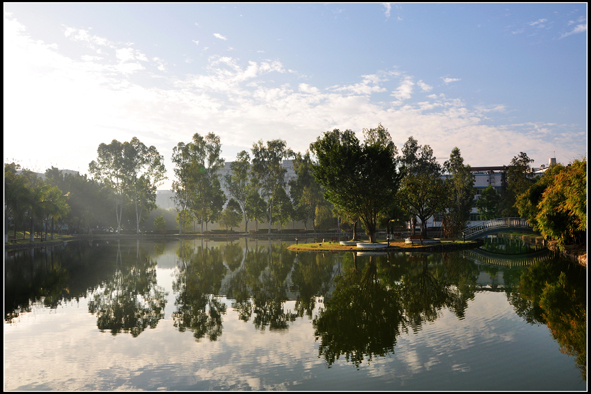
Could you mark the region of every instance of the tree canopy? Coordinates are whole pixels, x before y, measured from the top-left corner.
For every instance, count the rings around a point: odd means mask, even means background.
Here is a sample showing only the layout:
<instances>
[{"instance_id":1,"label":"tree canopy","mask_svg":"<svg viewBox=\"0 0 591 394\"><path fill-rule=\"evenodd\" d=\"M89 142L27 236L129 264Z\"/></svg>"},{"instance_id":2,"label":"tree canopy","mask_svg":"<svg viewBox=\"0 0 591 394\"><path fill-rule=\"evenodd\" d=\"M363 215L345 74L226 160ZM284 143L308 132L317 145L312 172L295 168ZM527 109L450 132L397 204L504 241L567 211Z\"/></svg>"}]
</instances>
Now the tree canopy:
<instances>
[{"instance_id":1,"label":"tree canopy","mask_svg":"<svg viewBox=\"0 0 591 394\"><path fill-rule=\"evenodd\" d=\"M309 146L311 151L316 156L318 161L312 166L316 180L325 190L324 197L339 209L346 212L351 216L358 216L363 224L371 242L375 242L375 236L377 228L378 215L387 208L396 194L400 180L400 174L397 168L397 150L387 130L381 124L376 128L363 130L365 141L361 144L351 129L343 132L337 129L325 133Z\"/></svg>"}]
</instances>

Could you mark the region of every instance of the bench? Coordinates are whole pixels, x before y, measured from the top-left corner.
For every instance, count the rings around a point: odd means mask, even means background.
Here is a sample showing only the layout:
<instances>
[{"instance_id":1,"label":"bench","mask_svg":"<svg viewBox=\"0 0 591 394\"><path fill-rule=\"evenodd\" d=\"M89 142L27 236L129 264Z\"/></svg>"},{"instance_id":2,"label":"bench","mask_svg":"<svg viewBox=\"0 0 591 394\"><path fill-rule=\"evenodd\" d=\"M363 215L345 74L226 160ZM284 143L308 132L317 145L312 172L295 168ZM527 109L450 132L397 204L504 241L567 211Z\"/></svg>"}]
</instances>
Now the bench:
<instances>
[{"instance_id":1,"label":"bench","mask_svg":"<svg viewBox=\"0 0 591 394\"><path fill-rule=\"evenodd\" d=\"M424 237L420 234L416 234L414 235L410 235L408 239L412 242L409 242L413 244L416 242L414 241L420 241L421 245L423 242Z\"/></svg>"}]
</instances>

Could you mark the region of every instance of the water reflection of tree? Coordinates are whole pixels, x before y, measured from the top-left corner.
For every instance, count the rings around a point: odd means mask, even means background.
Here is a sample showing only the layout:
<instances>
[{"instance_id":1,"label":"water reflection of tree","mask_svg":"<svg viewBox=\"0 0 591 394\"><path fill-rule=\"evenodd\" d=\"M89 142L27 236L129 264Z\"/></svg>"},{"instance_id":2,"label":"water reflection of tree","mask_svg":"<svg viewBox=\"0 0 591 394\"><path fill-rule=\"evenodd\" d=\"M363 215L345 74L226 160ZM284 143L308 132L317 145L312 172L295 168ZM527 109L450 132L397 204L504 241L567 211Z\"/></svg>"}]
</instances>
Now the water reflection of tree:
<instances>
[{"instance_id":1,"label":"water reflection of tree","mask_svg":"<svg viewBox=\"0 0 591 394\"><path fill-rule=\"evenodd\" d=\"M514 292L509 295L509 300L515 308L517 314L531 324L546 324L550 330L554 339L559 343L561 352L574 357L576 365L581 371L583 380L586 380L586 268L565 261L547 260L530 265L522 274L519 283Z\"/></svg>"},{"instance_id":2,"label":"water reflection of tree","mask_svg":"<svg viewBox=\"0 0 591 394\"><path fill-rule=\"evenodd\" d=\"M148 327L155 328L159 320L165 316L163 312L166 302L165 298L166 294L161 287L157 286L156 273L156 262L149 257L145 250L141 249L138 241L135 252L130 248L127 253L121 253L121 247L118 242L116 261L117 268L112 278L106 282L100 290L95 292L88 304L89 312L97 315L97 326L101 331L108 330L114 335L122 332L130 332L135 338Z\"/></svg>"},{"instance_id":3,"label":"water reflection of tree","mask_svg":"<svg viewBox=\"0 0 591 394\"><path fill-rule=\"evenodd\" d=\"M13 252L5 262L5 321L11 322L22 313L29 312L32 304L39 303L45 307L54 309L63 303L72 300L77 300L91 292L112 274L113 266L108 263L109 250L103 242L94 244L77 242L62 246L56 246Z\"/></svg>"},{"instance_id":4,"label":"water reflection of tree","mask_svg":"<svg viewBox=\"0 0 591 394\"><path fill-rule=\"evenodd\" d=\"M287 293L287 278L293 267L295 255L287 249L283 243L279 244L272 244L269 242L267 253L268 265L251 287L253 307L253 323L257 329L264 330L267 326L271 330L284 330L288 328L288 323L295 321L297 314L288 310L284 311L284 303L288 300Z\"/></svg>"},{"instance_id":5,"label":"water reflection of tree","mask_svg":"<svg viewBox=\"0 0 591 394\"><path fill-rule=\"evenodd\" d=\"M296 263L291 277L292 285L298 289L295 308L297 314L300 318L305 315L311 319L314 310L316 306L316 297L323 296L328 293L333 274L333 267L339 255L314 253L302 253L297 255L296 259Z\"/></svg>"},{"instance_id":6,"label":"water reflection of tree","mask_svg":"<svg viewBox=\"0 0 591 394\"><path fill-rule=\"evenodd\" d=\"M335 289L325 306L314 320L315 336L320 341L319 354L331 365L342 355L358 367L366 356L369 362L375 357L394 352L396 337L410 328L416 333L426 322L434 321L439 315L442 309L447 308L454 312L458 318L463 319L468 300L474 297L478 268L471 262L461 258L456 254L454 258L445 254L417 254L407 255L399 253L385 256L356 257L352 254L343 258L343 275L337 278Z\"/></svg>"},{"instance_id":7,"label":"water reflection of tree","mask_svg":"<svg viewBox=\"0 0 591 394\"><path fill-rule=\"evenodd\" d=\"M376 262L372 260L364 268L362 272L354 268L344 275L337 278L336 288L326 306L313 321L316 340L320 340L319 355L325 359L329 366L342 356L358 368L366 356L369 362L376 356L383 356L388 353L393 353L397 335L406 328L398 287L382 286L377 279L377 267Z\"/></svg>"},{"instance_id":8,"label":"water reflection of tree","mask_svg":"<svg viewBox=\"0 0 591 394\"><path fill-rule=\"evenodd\" d=\"M175 304L178 308L172 315L174 325L181 332L192 330L196 341L208 336L210 341L214 341L221 336L223 328L222 317L226 312L226 305L214 294L219 294L222 279L227 270L223 263L221 249L201 246L194 249L189 243L182 243L177 253L180 259L176 279L173 284L173 289L177 294Z\"/></svg>"},{"instance_id":9,"label":"water reflection of tree","mask_svg":"<svg viewBox=\"0 0 591 394\"><path fill-rule=\"evenodd\" d=\"M259 245L258 240L254 247L248 248L248 243L244 257L244 263L234 270L228 284L227 295L235 300L231 306L237 310L240 319L246 322L252 318L253 323L257 329L264 330L268 327L271 330L286 330L291 322L299 315L283 308L288 298L288 288L294 268L295 254L287 249L284 243L275 244L267 243Z\"/></svg>"},{"instance_id":10,"label":"water reflection of tree","mask_svg":"<svg viewBox=\"0 0 591 394\"><path fill-rule=\"evenodd\" d=\"M37 252L36 259L33 252L27 251L15 262L5 263L5 322L11 322L22 313L31 312L31 303L41 303L46 307L54 309L60 305L62 300L66 299L68 295L69 272L62 265L60 259L56 259L52 252L43 253Z\"/></svg>"}]
</instances>

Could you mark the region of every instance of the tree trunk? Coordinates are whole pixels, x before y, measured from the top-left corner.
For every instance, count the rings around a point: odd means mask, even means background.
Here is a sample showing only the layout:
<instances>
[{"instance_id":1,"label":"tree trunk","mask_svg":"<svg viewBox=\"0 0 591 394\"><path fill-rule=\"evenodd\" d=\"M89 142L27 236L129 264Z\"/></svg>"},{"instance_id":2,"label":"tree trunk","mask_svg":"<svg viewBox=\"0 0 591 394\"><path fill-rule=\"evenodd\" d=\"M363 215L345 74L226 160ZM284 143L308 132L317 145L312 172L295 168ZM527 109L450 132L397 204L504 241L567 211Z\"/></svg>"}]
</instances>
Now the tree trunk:
<instances>
[{"instance_id":1,"label":"tree trunk","mask_svg":"<svg viewBox=\"0 0 591 394\"><path fill-rule=\"evenodd\" d=\"M269 206L269 210L268 227L268 234L272 233L271 232L271 228L272 214L272 199Z\"/></svg>"},{"instance_id":2,"label":"tree trunk","mask_svg":"<svg viewBox=\"0 0 591 394\"><path fill-rule=\"evenodd\" d=\"M33 217L31 217L30 224L30 242L34 242L34 221Z\"/></svg>"},{"instance_id":3,"label":"tree trunk","mask_svg":"<svg viewBox=\"0 0 591 394\"><path fill-rule=\"evenodd\" d=\"M357 241L357 224L358 220L355 220L353 224L352 241Z\"/></svg>"}]
</instances>

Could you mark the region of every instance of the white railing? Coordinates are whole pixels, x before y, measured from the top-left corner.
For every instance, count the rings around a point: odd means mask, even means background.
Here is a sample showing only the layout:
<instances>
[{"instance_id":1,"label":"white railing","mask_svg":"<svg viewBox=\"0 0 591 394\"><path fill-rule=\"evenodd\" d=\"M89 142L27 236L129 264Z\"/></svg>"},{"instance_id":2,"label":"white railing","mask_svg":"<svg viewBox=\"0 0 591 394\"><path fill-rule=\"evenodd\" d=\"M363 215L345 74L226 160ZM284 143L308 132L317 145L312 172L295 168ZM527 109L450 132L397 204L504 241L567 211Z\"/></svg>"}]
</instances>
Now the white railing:
<instances>
[{"instance_id":1,"label":"white railing","mask_svg":"<svg viewBox=\"0 0 591 394\"><path fill-rule=\"evenodd\" d=\"M509 217L507 218L502 218L492 219L485 222L479 225L466 227L463 231L463 236L467 238L489 230L493 228L521 227L522 228L532 228L533 226L528 223L526 219L522 218Z\"/></svg>"}]
</instances>

